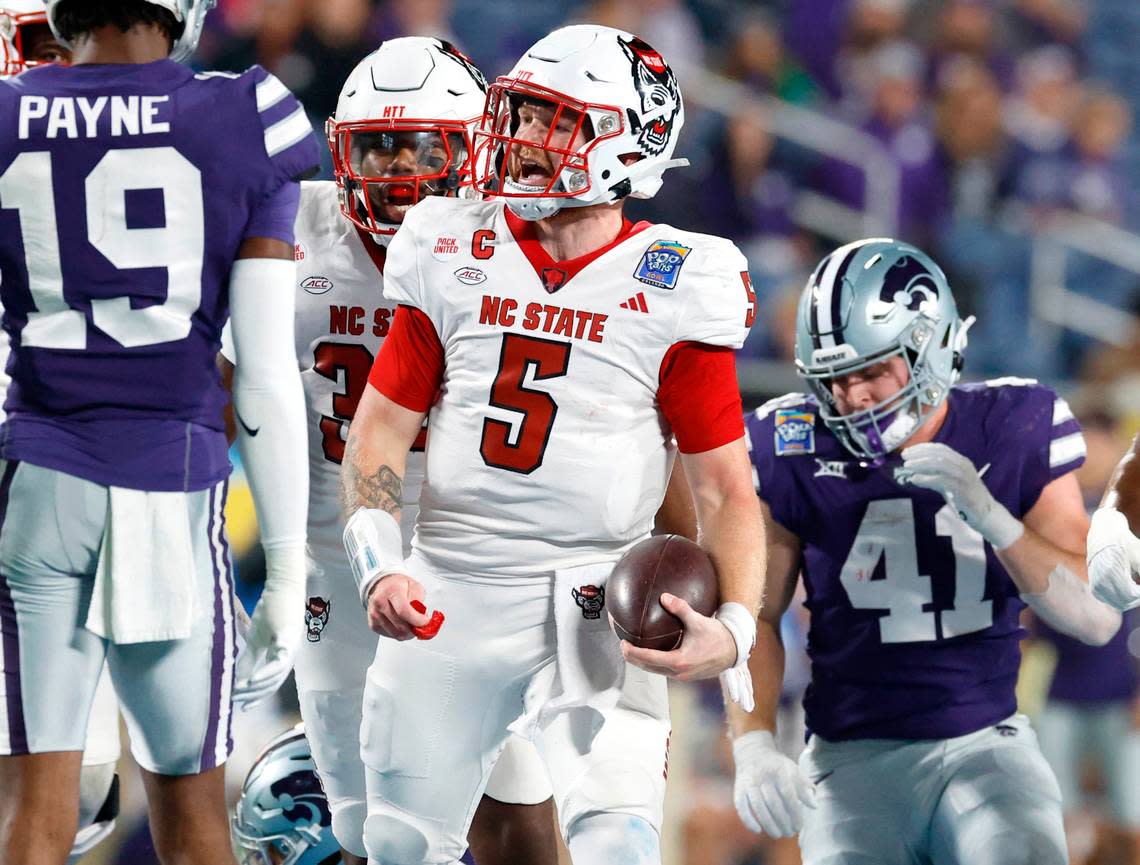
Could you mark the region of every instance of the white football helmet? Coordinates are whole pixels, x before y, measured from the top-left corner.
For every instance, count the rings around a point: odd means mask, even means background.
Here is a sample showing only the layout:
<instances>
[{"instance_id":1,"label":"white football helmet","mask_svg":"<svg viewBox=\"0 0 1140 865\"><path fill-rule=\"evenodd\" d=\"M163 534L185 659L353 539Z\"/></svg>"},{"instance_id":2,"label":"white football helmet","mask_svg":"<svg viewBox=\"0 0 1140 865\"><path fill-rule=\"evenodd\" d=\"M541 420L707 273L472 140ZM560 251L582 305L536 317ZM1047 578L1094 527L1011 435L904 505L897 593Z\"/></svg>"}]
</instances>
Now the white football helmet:
<instances>
[{"instance_id":1,"label":"white football helmet","mask_svg":"<svg viewBox=\"0 0 1140 865\"><path fill-rule=\"evenodd\" d=\"M426 195L468 194L471 189L471 134L482 113L486 98L486 80L470 60L448 42L428 37L402 37L386 41L357 65L346 81L339 97L336 112L326 125L342 214L360 228L380 237L394 235L406 210Z\"/></svg>"},{"instance_id":2,"label":"white football helmet","mask_svg":"<svg viewBox=\"0 0 1140 865\"><path fill-rule=\"evenodd\" d=\"M169 11L182 26L181 32L176 35L169 59L180 61L188 59L196 49L207 13L216 6L218 0L142 0ZM71 47L62 37L56 25L55 15L62 0L46 0L48 21L61 44ZM81 0L67 0L67 2L81 2Z\"/></svg>"},{"instance_id":3,"label":"white football helmet","mask_svg":"<svg viewBox=\"0 0 1140 865\"><path fill-rule=\"evenodd\" d=\"M563 208L615 202L625 197L652 198L660 188L664 170L689 164L672 156L684 119L682 98L674 73L659 53L632 33L597 25L576 25L557 29L530 48L507 76L500 77L491 85L482 123L475 134L476 189L482 193L507 198L508 207L528 221L547 218ZM554 111L545 142L537 142L514 137L519 127L519 106L532 102ZM510 156L523 147L545 150L551 170L531 169L540 173L539 182L522 182L511 174ZM586 141L574 150L552 145L552 136L561 119L571 143L580 132Z\"/></svg>"},{"instance_id":4,"label":"white football helmet","mask_svg":"<svg viewBox=\"0 0 1140 865\"><path fill-rule=\"evenodd\" d=\"M0 42L8 43L0 48L0 75L7 77L16 74L36 64L26 61L24 50L24 28L35 25L46 25L48 21L44 0L0 0Z\"/></svg>"}]
</instances>

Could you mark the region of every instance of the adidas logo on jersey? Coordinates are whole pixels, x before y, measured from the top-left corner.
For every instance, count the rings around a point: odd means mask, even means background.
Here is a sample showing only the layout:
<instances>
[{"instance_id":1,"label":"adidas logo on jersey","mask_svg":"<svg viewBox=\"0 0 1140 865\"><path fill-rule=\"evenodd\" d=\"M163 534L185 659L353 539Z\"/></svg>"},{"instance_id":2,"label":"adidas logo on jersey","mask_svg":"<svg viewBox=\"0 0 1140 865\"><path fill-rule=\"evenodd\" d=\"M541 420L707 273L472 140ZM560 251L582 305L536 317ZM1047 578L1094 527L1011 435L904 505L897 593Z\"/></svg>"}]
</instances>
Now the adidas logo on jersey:
<instances>
[{"instance_id":1,"label":"adidas logo on jersey","mask_svg":"<svg viewBox=\"0 0 1140 865\"><path fill-rule=\"evenodd\" d=\"M621 308L634 311L645 313L649 312L643 292L638 292L637 294L619 305Z\"/></svg>"}]
</instances>

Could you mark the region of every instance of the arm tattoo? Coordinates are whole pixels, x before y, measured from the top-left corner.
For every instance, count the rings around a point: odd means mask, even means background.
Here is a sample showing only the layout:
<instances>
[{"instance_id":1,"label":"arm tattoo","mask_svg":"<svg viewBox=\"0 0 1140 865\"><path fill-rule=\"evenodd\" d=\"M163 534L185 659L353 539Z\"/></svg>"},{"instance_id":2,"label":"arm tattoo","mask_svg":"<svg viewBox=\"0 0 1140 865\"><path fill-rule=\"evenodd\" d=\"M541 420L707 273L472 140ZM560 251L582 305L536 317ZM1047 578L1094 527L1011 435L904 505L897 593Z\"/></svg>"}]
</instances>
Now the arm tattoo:
<instances>
[{"instance_id":1,"label":"arm tattoo","mask_svg":"<svg viewBox=\"0 0 1140 865\"><path fill-rule=\"evenodd\" d=\"M346 516L350 515L359 507L383 509L400 521L403 484L402 478L388 465L381 465L373 472L367 475L362 474L356 462L357 451L355 439L350 434L342 465L342 491L344 512Z\"/></svg>"}]
</instances>

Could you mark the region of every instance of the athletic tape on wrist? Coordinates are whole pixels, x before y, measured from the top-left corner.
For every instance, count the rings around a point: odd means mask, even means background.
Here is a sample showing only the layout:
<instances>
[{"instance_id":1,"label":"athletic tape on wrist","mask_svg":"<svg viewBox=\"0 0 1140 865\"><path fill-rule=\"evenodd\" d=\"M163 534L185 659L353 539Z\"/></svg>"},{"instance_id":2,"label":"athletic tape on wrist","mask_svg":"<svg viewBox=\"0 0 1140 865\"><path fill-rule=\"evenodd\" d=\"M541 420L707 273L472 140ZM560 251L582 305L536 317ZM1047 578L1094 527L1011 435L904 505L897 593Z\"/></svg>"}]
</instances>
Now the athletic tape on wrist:
<instances>
[{"instance_id":1,"label":"athletic tape on wrist","mask_svg":"<svg viewBox=\"0 0 1140 865\"><path fill-rule=\"evenodd\" d=\"M728 629L736 645L737 655L733 666L739 666L747 662L754 644L756 635L756 619L743 604L736 602L728 602L720 606L714 616L719 621Z\"/></svg>"},{"instance_id":2,"label":"athletic tape on wrist","mask_svg":"<svg viewBox=\"0 0 1140 865\"><path fill-rule=\"evenodd\" d=\"M1024 524L1016 518L1003 506L995 500L994 504L979 531L991 544L995 550L1004 550L1019 540L1024 533Z\"/></svg>"},{"instance_id":3,"label":"athletic tape on wrist","mask_svg":"<svg viewBox=\"0 0 1140 865\"><path fill-rule=\"evenodd\" d=\"M344 543L363 605L367 606L368 592L381 577L404 570L403 541L400 525L391 514L384 510L371 508L359 508L347 521L343 535Z\"/></svg>"},{"instance_id":4,"label":"athletic tape on wrist","mask_svg":"<svg viewBox=\"0 0 1140 865\"><path fill-rule=\"evenodd\" d=\"M737 763L745 762L749 757L758 752L778 751L773 733L767 730L753 730L735 737L732 741L732 747L734 759Z\"/></svg>"}]
</instances>

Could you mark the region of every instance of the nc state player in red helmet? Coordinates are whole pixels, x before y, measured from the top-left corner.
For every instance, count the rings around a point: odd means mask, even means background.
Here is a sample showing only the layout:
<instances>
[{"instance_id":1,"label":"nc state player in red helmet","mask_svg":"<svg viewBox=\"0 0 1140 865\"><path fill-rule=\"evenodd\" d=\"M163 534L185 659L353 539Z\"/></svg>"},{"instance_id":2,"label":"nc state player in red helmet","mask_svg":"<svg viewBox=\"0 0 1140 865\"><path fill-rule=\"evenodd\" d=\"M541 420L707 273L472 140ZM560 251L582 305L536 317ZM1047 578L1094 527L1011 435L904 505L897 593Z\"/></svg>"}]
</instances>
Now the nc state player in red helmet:
<instances>
[{"instance_id":1,"label":"nc state player in red helmet","mask_svg":"<svg viewBox=\"0 0 1140 865\"><path fill-rule=\"evenodd\" d=\"M533 45L511 73L491 86L481 128L475 133L475 184L490 200L425 199L408 212L388 251L384 291L401 305L354 418L342 467L347 547L373 629L384 636L365 685L362 755L369 774L365 842L371 860L450 864L463 854L467 822L510 727L534 741L550 776L563 834L574 862L660 863L659 833L669 726L665 678L721 677L732 696L751 708L746 669L763 582L763 530L745 448L733 353L743 342L756 311L745 259L729 241L664 225L632 224L622 216L624 198L654 196L666 169L686 163L671 157L684 114L676 79L661 55L631 33L590 25L562 28ZM703 544L717 568L722 605L714 617L702 616L674 597L662 599L687 632L679 650L661 653L617 643L599 609L613 562L652 529L678 449L693 493ZM411 555L404 557L398 532L407 452L430 409L426 475Z\"/></svg>"}]
</instances>

